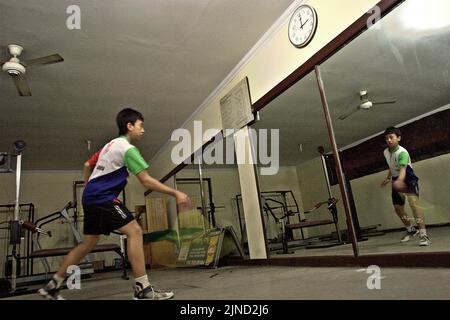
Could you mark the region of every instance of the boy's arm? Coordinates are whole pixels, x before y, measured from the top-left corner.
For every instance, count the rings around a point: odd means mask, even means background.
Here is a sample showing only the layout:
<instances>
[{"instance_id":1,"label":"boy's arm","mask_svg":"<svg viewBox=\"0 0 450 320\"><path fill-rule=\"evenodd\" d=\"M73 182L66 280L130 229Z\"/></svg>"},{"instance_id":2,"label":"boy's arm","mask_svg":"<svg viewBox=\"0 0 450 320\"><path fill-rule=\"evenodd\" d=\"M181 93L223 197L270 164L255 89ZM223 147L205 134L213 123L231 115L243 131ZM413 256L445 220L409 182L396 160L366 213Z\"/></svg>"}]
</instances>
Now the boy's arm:
<instances>
[{"instance_id":1,"label":"boy's arm","mask_svg":"<svg viewBox=\"0 0 450 320\"><path fill-rule=\"evenodd\" d=\"M83 174L83 178L85 185L86 185L88 181L90 176L92 173L93 169L88 161L84 163Z\"/></svg>"},{"instance_id":2,"label":"boy's arm","mask_svg":"<svg viewBox=\"0 0 450 320\"><path fill-rule=\"evenodd\" d=\"M86 185L89 179L89 178L93 171L97 163L101 150L100 150L94 154L89 160L84 163L83 174L83 178L85 185Z\"/></svg>"},{"instance_id":3,"label":"boy's arm","mask_svg":"<svg viewBox=\"0 0 450 320\"><path fill-rule=\"evenodd\" d=\"M402 166L400 167L399 176L397 180L404 182L406 177L406 166Z\"/></svg>"},{"instance_id":4,"label":"boy's arm","mask_svg":"<svg viewBox=\"0 0 450 320\"><path fill-rule=\"evenodd\" d=\"M398 180L404 182L406 177L406 168L408 164L409 159L409 155L407 152L403 152L399 155L398 164L400 168Z\"/></svg>"},{"instance_id":5,"label":"boy's arm","mask_svg":"<svg viewBox=\"0 0 450 320\"><path fill-rule=\"evenodd\" d=\"M176 198L178 204L186 205L190 203L189 197L184 193L169 187L163 184L157 180L153 178L148 174L147 170L143 170L137 174L137 176L142 185L148 189L162 193L170 195Z\"/></svg>"}]
</instances>

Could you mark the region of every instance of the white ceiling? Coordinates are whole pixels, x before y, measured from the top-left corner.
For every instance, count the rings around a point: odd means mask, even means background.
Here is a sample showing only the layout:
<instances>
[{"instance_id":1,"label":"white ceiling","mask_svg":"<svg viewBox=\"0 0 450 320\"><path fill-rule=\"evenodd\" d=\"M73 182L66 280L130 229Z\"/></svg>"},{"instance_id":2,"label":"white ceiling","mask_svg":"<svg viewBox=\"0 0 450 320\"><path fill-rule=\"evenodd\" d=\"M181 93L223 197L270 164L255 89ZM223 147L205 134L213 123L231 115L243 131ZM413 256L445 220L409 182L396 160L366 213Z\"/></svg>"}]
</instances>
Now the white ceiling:
<instances>
[{"instance_id":1,"label":"white ceiling","mask_svg":"<svg viewBox=\"0 0 450 320\"><path fill-rule=\"evenodd\" d=\"M322 75L328 100L338 147L341 148L356 141L380 132L389 126L395 125L450 103L450 5L448 0L436 0L425 2L418 0L408 0L383 19L379 30L372 29L365 32L332 57L321 66ZM254 128L280 128L280 162L285 165L295 165L309 160L318 156L317 147L322 144L328 152L331 148L314 71L260 111L261 121L256 124ZM398 103L391 105L375 106L368 110L361 110L345 120L338 120L338 116L350 107L359 105L359 90L368 89L369 97L374 101L395 99ZM422 28L427 21L438 27L419 30L414 30L410 25L419 20ZM380 140L380 151L384 142ZM426 10L421 10L423 6L428 6ZM301 152L299 144L304 144Z\"/></svg>"},{"instance_id":2,"label":"white ceiling","mask_svg":"<svg viewBox=\"0 0 450 320\"><path fill-rule=\"evenodd\" d=\"M291 4L291 0L262 1L256 0L182 0L75 1L81 10L81 30L66 29L67 7L76 3L71 0L24 0L18 1L0 0L0 60L7 58L6 45L14 43L24 47L21 59L25 60L55 53L62 55L66 61L57 64L29 68L26 74L33 96L28 98L18 96L11 80L5 73L0 73L0 151L12 151L12 141L23 138L28 146L24 154L24 169L57 170L79 169L90 154L116 135L115 115L124 106L134 106L144 114L147 137L138 145L148 161L170 137L172 130L180 126L198 107ZM88 152L86 141L92 140L92 151Z\"/></svg>"}]
</instances>

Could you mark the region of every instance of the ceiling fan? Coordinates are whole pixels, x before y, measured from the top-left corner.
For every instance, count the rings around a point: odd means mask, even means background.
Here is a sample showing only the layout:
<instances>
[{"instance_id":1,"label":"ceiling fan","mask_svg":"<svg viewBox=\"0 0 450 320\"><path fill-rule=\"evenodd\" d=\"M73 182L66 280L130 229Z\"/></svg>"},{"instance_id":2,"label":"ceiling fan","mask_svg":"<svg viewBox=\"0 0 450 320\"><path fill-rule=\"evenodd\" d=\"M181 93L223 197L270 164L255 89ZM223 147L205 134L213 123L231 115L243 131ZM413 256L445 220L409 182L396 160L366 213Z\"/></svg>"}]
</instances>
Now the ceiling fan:
<instances>
[{"instance_id":1,"label":"ceiling fan","mask_svg":"<svg viewBox=\"0 0 450 320\"><path fill-rule=\"evenodd\" d=\"M395 100L385 101L377 101L377 102L369 100L368 93L366 90L361 90L360 93L360 104L353 108L349 109L338 117L338 119L343 120L360 110L367 110L371 108L376 105L393 104L397 102Z\"/></svg>"},{"instance_id":2,"label":"ceiling fan","mask_svg":"<svg viewBox=\"0 0 450 320\"><path fill-rule=\"evenodd\" d=\"M20 61L17 57L21 55L23 49L21 46L13 44L7 46L10 54L12 56L9 61L0 61L0 65L2 68L2 70L9 74L13 80L16 87L20 96L31 96L31 92L26 79L25 74L28 67L35 65L46 65L61 62L65 60L58 54L55 54L25 61Z\"/></svg>"}]
</instances>

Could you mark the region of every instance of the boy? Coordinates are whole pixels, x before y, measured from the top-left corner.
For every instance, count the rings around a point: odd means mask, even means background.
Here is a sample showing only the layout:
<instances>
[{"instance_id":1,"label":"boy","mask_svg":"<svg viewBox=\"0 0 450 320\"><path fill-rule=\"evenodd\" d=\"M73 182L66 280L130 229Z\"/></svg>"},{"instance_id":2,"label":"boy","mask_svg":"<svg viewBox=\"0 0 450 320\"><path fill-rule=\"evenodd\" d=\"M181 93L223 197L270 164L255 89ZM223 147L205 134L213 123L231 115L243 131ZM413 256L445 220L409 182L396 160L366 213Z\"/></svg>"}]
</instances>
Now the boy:
<instances>
[{"instance_id":1,"label":"boy","mask_svg":"<svg viewBox=\"0 0 450 320\"><path fill-rule=\"evenodd\" d=\"M392 199L395 211L405 226L407 231L401 242L406 242L419 234L420 241L419 246L428 246L432 243L427 235L423 212L419 204L418 195L419 197L418 178L414 173L408 151L399 145L401 138L401 133L400 129L393 127L389 127L384 131L385 140L388 146L384 151L384 155L388 164L390 169L387 178L381 184L382 187L392 181ZM416 221L419 227L418 232L411 223L404 209L405 201L405 197L407 198L414 215Z\"/></svg>"},{"instance_id":2,"label":"boy","mask_svg":"<svg viewBox=\"0 0 450 320\"><path fill-rule=\"evenodd\" d=\"M66 256L62 265L47 285L37 292L42 296L49 299L62 299L59 293L59 289L66 276L66 270L71 265L77 265L92 249L97 243L101 234L109 235L111 231L118 230L127 236L128 251L127 252L135 280L134 293L134 299L147 299L162 300L169 299L174 296L173 292L157 290L150 284L146 272L143 245L143 235L142 230L128 209L117 198L127 183L128 172L135 174L143 186L149 189L171 195L175 197L179 206L189 206L190 201L187 195L171 188L150 177L147 171L148 165L137 150L131 143L139 140L144 134L142 114L128 107L118 113L116 120L120 136L107 144L84 164L84 175L85 187L82 200L84 213L84 241L76 247Z\"/></svg>"}]
</instances>

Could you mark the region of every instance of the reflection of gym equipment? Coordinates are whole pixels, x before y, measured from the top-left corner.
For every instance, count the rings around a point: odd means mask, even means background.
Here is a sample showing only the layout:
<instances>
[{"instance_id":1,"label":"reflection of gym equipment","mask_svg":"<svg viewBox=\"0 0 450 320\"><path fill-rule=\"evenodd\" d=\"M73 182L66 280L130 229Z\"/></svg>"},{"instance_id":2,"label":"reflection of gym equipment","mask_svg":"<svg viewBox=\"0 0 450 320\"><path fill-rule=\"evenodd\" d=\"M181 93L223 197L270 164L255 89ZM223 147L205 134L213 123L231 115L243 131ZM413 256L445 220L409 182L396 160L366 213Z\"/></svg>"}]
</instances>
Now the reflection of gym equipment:
<instances>
[{"instance_id":1,"label":"reflection of gym equipment","mask_svg":"<svg viewBox=\"0 0 450 320\"><path fill-rule=\"evenodd\" d=\"M176 178L176 185L184 185L182 184L188 185L190 184L199 185L200 189L200 194L202 205L197 207L198 211L199 209L208 222L211 228L216 228L216 222L215 217L216 209L224 209L224 206L217 206L214 204L213 197L211 178L204 178ZM207 182L208 194L207 199L208 197L208 203L204 197L204 189L202 186L202 182Z\"/></svg>"},{"instance_id":2,"label":"reflection of gym equipment","mask_svg":"<svg viewBox=\"0 0 450 320\"><path fill-rule=\"evenodd\" d=\"M341 237L341 234L338 223L338 217L336 204L339 200L331 196L327 201L320 202L316 204L313 208L303 212L306 214L313 212L321 207L321 206L326 204L329 211L331 215L331 219L311 220L306 219L302 219L299 223L290 224L286 225L286 229L289 230L300 229L302 232L302 237L304 240L303 228L334 224L336 229L337 241L333 239L326 241L322 241L314 243L310 243L306 245L306 248L325 248L343 244ZM286 246L283 246L283 253L287 253Z\"/></svg>"},{"instance_id":3,"label":"reflection of gym equipment","mask_svg":"<svg viewBox=\"0 0 450 320\"><path fill-rule=\"evenodd\" d=\"M299 223L286 226L291 230L300 228L301 229L308 227L312 227L317 226L334 224L336 231L336 240L331 237L330 240L308 245L307 244L306 248L325 248L344 244L343 240L342 242L341 232L339 228L338 215L336 203L338 202L338 199L334 198L332 194L330 183L324 156L324 148L321 146L317 149L321 156L321 161L326 183L328 194L329 196L327 201L323 201L318 203L311 209L304 213L310 213L316 210L326 203L327 208L331 215L331 219L314 220L310 221L305 219Z\"/></svg>"},{"instance_id":4,"label":"reflection of gym equipment","mask_svg":"<svg viewBox=\"0 0 450 320\"><path fill-rule=\"evenodd\" d=\"M285 245L287 241L292 240L292 235L285 229L285 225L290 222L292 217L299 213L299 208L296 200L291 190L289 191L279 190L281 191L267 191L261 192L262 207L264 211L264 221L269 250L277 250L280 243L284 245ZM242 194L237 194L235 197L239 225L241 237L241 246L247 249L248 245L247 242L245 220L241 213ZM273 220L280 229L275 237L271 237L270 230L270 218L274 219ZM282 239L281 242L278 236Z\"/></svg>"},{"instance_id":5,"label":"reflection of gym equipment","mask_svg":"<svg viewBox=\"0 0 450 320\"><path fill-rule=\"evenodd\" d=\"M286 222L289 223L290 217L294 216L299 213L298 205L293 195L292 191L275 191L271 192L261 192L261 197L263 201L263 207L267 220L270 214L276 223L280 225L281 245L282 243L283 252L288 253L288 241L293 239L292 233L288 233L288 231L286 228ZM287 195L291 196L294 202L294 205L288 205L287 200L288 196ZM274 211L281 209L282 213L281 217L277 217ZM269 250L276 242L271 244L269 238ZM282 201L274 199L276 198L281 198ZM275 205L273 206L269 205L272 203ZM266 234L268 228L266 226ZM290 210L293 208L295 210Z\"/></svg>"},{"instance_id":6,"label":"reflection of gym equipment","mask_svg":"<svg viewBox=\"0 0 450 320\"><path fill-rule=\"evenodd\" d=\"M368 240L368 237L384 235L386 233L377 229L382 225L378 224L369 226L362 227L360 226L356 207L354 199L350 180L349 180L344 171L344 180L347 191L349 202L351 208L351 212L355 235L358 242L360 242ZM334 163L334 159L332 154L325 154L323 147L319 147L319 151L322 155L324 170L327 177L328 185L337 184L337 177L334 170L335 165ZM344 240L349 239L348 230L343 230L341 234ZM339 156L342 157L340 151Z\"/></svg>"},{"instance_id":7,"label":"reflection of gym equipment","mask_svg":"<svg viewBox=\"0 0 450 320\"><path fill-rule=\"evenodd\" d=\"M269 249L277 250L282 249L282 254L287 254L289 246L304 246L309 249L316 248L326 248L344 244L339 226L337 207L338 199L334 198L332 194L325 162L323 146L318 148L321 155L322 165L324 171L328 194L329 196L328 200L317 203L312 209L302 212L306 214L312 213L324 205L327 205L327 209L331 215L331 219L310 220L305 218L301 218L298 206L292 191L283 191L261 192L262 206L267 217L271 216L280 227L281 231L281 249L277 243L268 243ZM335 225L336 233L334 238L333 233L328 237L314 237L309 239L305 239L303 229L313 227L327 225ZM241 195L237 194L236 199L238 218L240 226L242 247L245 247L246 238L245 227L242 222L241 211L240 207ZM302 240L293 240L293 230L300 229L302 237ZM298 216L300 221L296 223L291 223L290 218ZM275 210L281 210L281 215L277 216ZM290 196L293 200L289 205L287 200Z\"/></svg>"},{"instance_id":8,"label":"reflection of gym equipment","mask_svg":"<svg viewBox=\"0 0 450 320\"><path fill-rule=\"evenodd\" d=\"M294 252L288 252L288 248L292 246L293 247L305 246L307 248L323 248L330 247L342 244L338 223L338 219L336 203L339 201L335 198L331 198L327 201L319 202L312 209L302 212L306 215L315 211L326 204L331 215L331 219L311 220L306 218L302 219L297 206L297 210L290 210L286 202L283 202L267 197L267 194L275 194L278 192L265 193L267 192L261 192L264 202L263 208L267 214L268 212L280 226L281 232L281 236L282 254L292 253ZM305 239L303 229L318 226L327 225L334 224L336 229L337 237L337 242L332 240L326 241L317 237ZM300 229L302 238L301 240L293 240L293 230L297 229ZM291 223L288 219L298 215L300 221L296 223ZM273 211L281 208L283 214L278 218ZM292 192L281 191L281 193L286 200L286 194L292 194ZM269 244L269 248L276 250L280 249L275 245ZM269 205L271 202L277 204L274 206ZM296 204L297 204L293 195L292 196Z\"/></svg>"}]
</instances>

